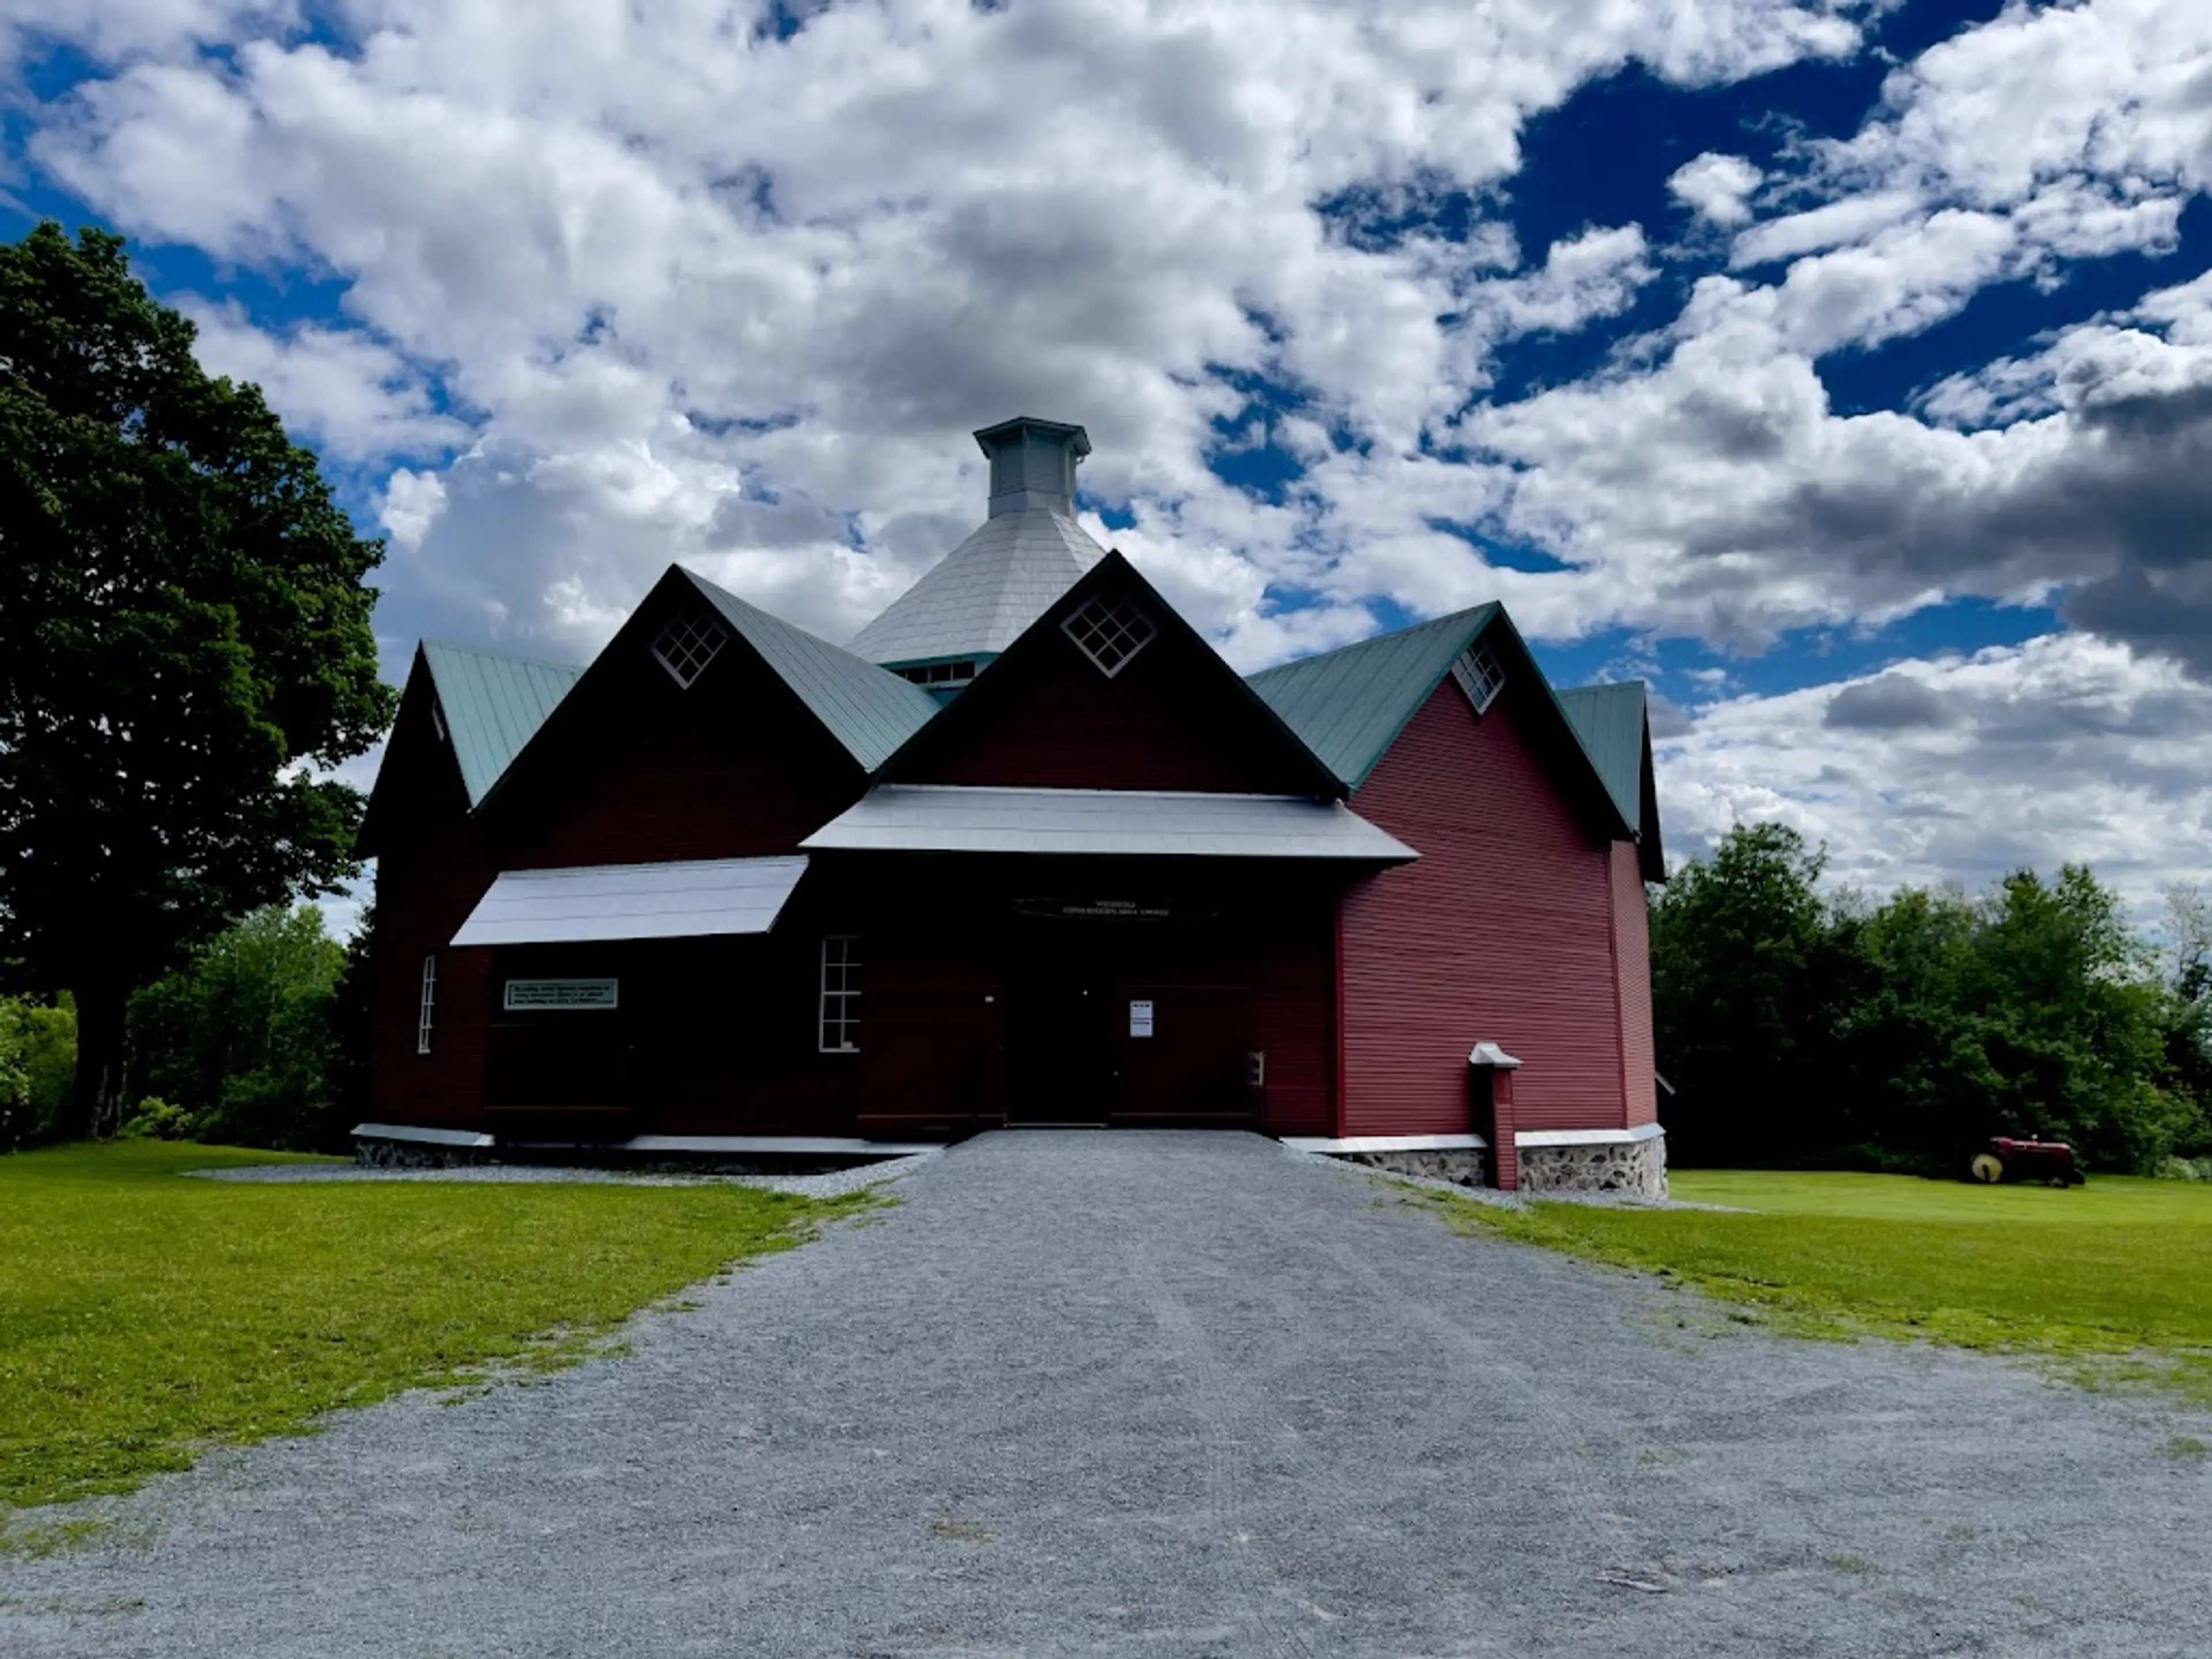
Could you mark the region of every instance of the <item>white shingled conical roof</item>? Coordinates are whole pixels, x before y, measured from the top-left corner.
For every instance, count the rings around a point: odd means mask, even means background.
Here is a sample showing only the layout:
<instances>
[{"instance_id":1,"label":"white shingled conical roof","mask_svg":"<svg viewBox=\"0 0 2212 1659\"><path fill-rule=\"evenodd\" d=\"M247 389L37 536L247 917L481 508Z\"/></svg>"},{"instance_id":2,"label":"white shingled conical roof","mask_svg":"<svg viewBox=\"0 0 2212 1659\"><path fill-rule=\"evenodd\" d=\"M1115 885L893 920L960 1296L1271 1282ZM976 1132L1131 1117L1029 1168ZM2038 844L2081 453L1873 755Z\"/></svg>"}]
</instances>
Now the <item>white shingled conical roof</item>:
<instances>
[{"instance_id":1,"label":"white shingled conical roof","mask_svg":"<svg viewBox=\"0 0 2212 1659\"><path fill-rule=\"evenodd\" d=\"M990 517L854 638L848 649L882 665L1002 653L1106 552L1073 518L1074 468L1091 447L1082 428L1024 417L978 431L975 435L993 464Z\"/></svg>"}]
</instances>

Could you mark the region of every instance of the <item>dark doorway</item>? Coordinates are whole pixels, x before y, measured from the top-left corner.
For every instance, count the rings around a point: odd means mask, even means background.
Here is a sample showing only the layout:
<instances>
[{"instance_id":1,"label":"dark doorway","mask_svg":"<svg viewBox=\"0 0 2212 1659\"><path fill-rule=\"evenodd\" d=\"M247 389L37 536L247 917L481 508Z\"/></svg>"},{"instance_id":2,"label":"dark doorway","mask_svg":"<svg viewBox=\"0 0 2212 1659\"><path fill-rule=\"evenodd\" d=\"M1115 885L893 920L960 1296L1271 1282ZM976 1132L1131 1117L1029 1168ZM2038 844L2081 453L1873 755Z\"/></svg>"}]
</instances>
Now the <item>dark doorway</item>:
<instances>
[{"instance_id":1,"label":"dark doorway","mask_svg":"<svg viewBox=\"0 0 2212 1659\"><path fill-rule=\"evenodd\" d=\"M1101 928L1042 920L1018 927L1007 995L1008 1122L1013 1125L1104 1126L1118 1101L1115 1018L1117 976L1109 939Z\"/></svg>"}]
</instances>

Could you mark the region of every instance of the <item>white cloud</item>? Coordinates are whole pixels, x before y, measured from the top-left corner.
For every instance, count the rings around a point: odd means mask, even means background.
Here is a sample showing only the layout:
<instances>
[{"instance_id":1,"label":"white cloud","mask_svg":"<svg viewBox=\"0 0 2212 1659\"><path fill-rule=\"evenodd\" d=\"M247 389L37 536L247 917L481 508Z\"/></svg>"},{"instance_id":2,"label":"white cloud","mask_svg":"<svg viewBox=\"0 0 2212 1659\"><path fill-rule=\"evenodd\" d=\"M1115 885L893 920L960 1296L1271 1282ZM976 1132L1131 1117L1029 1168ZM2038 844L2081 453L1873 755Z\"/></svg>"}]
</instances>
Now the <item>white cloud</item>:
<instances>
[{"instance_id":1,"label":"white cloud","mask_svg":"<svg viewBox=\"0 0 2212 1659\"><path fill-rule=\"evenodd\" d=\"M95 9L66 36L113 70L39 114L31 157L124 228L262 271L307 270L343 289L343 315L285 331L216 309L204 349L259 379L299 428L387 475L379 510L393 542L380 629L488 635L573 654L600 639L670 560L681 559L833 638L848 635L975 524L985 489L968 429L1018 411L1084 421L1096 444L1085 486L1135 518L1118 541L1246 665L1366 632L1378 599L1424 612L1502 597L1529 632L1555 639L1613 626L1755 649L1791 627L1872 623L1953 596L2057 598L2080 625L2212 669L2212 290L2188 283L1944 380L1912 411L1838 414L1820 376L1832 359L1932 327L1998 281L2063 282L2071 260L2172 246L2182 204L2212 179L2212 8L2138 0L2007 9L1898 69L1857 134L1788 146L1765 169L1711 151L1668 181L1702 227L1686 251L1653 245L1660 225L1591 228L1522 258L1496 204L1519 173L1527 122L1634 61L1678 83L1711 83L1856 48L1856 6L1744 0L1560 7L1537 0L1194 0L1166 21L1144 0L1076 0L981 10L961 0L824 4L791 40L751 39L717 7L514 6L498 0L344 0L331 44L291 36L289 9L138 0ZM1673 260L1709 257L1729 234L1731 272L1697 283L1680 315L1577 381L1506 402L1492 382L1512 343L1626 315ZM1208 461L1264 436L1303 465L1274 500L1226 486ZM1476 204L1464 243L1408 229L1451 192ZM1553 553L1566 568L1529 573L1486 559L1496 542ZM1287 389L1288 412L1250 402L1254 381Z\"/></svg>"},{"instance_id":2,"label":"white cloud","mask_svg":"<svg viewBox=\"0 0 2212 1659\"><path fill-rule=\"evenodd\" d=\"M256 384L295 436L313 440L324 453L341 460L362 460L442 450L465 440L468 429L461 422L436 411L423 374L386 345L357 329L301 325L277 334L253 325L235 302L217 306L185 295L176 301L198 330L195 354L210 373Z\"/></svg>"},{"instance_id":3,"label":"white cloud","mask_svg":"<svg viewBox=\"0 0 2212 1659\"><path fill-rule=\"evenodd\" d=\"M2141 913L2154 909L2161 888L2182 872L2202 870L2212 835L2212 775L2203 765L2201 733L2212 727L2212 690L2167 664L2081 635L2057 635L1963 657L1903 661L1876 674L1771 696L1740 696L1696 710L1689 731L1654 745L1670 854L1696 854L1738 822L1784 821L1830 848L1832 879L1878 893L1957 878L1977 888L2013 868L2086 861Z\"/></svg>"},{"instance_id":4,"label":"white cloud","mask_svg":"<svg viewBox=\"0 0 2212 1659\"><path fill-rule=\"evenodd\" d=\"M1524 118L1634 58L1676 81L1717 81L1854 46L1855 27L1821 3L1719 0L1566 13L1526 0L1389 8L1211 0L1164 29L1137 0L1085 0L984 12L957 0L823 7L788 41L734 38L718 14L684 9L515 8L483 0L365 0L347 9L352 47L254 40L225 60L132 62L82 91L33 138L37 160L132 230L253 264L308 264L345 282L345 305L400 362L436 363L454 406L483 412L434 517L388 495L395 538L420 543L392 574L394 611L453 605L556 636L636 592L670 557L717 560L817 625L848 630L972 523L981 494L963 431L1019 408L1086 421L1099 450L1085 482L1189 545L1154 556L1211 576L1186 591L1207 626L1267 629L1256 595L1312 568L1308 515L1258 510L1209 471L1215 421L1244 403L1224 370L1285 377L1309 389L1320 416L1404 452L1482 384L1498 344L1619 313L1651 272L1641 231L1628 226L1569 239L1528 273L1498 270L1499 238L1355 247L1313 205L1351 190L1486 189L1513 173ZM808 502L860 536L751 545L764 520L724 504ZM331 422L368 444L398 386L367 360L353 367L384 394Z\"/></svg>"},{"instance_id":5,"label":"white cloud","mask_svg":"<svg viewBox=\"0 0 2212 1659\"><path fill-rule=\"evenodd\" d=\"M1668 179L1669 191L1702 219L1726 229L1747 222L1753 216L1748 199L1762 181L1762 172L1741 157L1706 151L1676 170Z\"/></svg>"}]
</instances>

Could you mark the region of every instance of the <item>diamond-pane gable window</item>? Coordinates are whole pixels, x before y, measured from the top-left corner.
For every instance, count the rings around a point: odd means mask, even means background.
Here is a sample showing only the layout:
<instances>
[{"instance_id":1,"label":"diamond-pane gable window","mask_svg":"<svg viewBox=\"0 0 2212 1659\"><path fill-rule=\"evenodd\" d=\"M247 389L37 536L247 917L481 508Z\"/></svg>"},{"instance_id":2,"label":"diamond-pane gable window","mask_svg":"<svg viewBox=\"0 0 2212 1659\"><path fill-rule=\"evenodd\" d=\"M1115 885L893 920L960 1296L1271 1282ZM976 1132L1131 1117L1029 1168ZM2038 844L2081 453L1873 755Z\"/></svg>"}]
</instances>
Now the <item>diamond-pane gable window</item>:
<instances>
[{"instance_id":1,"label":"diamond-pane gable window","mask_svg":"<svg viewBox=\"0 0 2212 1659\"><path fill-rule=\"evenodd\" d=\"M697 611L689 609L665 626L653 645L653 653L679 685L688 689L719 653L725 641L726 632L721 624Z\"/></svg>"},{"instance_id":2,"label":"diamond-pane gable window","mask_svg":"<svg viewBox=\"0 0 2212 1659\"><path fill-rule=\"evenodd\" d=\"M1116 675L1158 635L1155 624L1133 604L1115 595L1096 594L1062 623L1063 630L1109 679Z\"/></svg>"},{"instance_id":3,"label":"diamond-pane gable window","mask_svg":"<svg viewBox=\"0 0 2212 1659\"><path fill-rule=\"evenodd\" d=\"M1487 650L1478 645L1463 653L1453 664L1452 673L1478 715L1486 712L1504 684L1504 672Z\"/></svg>"}]
</instances>

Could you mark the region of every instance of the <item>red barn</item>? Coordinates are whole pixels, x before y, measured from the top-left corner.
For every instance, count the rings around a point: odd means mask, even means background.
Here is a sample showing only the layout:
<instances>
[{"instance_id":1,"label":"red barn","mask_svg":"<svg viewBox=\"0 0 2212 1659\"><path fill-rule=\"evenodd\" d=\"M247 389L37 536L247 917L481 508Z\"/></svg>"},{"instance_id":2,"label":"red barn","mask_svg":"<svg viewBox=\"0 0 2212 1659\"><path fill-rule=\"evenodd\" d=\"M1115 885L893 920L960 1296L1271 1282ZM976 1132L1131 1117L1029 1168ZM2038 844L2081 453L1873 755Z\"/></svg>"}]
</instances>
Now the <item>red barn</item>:
<instances>
[{"instance_id":1,"label":"red barn","mask_svg":"<svg viewBox=\"0 0 2212 1659\"><path fill-rule=\"evenodd\" d=\"M1665 1186L1651 1049L1644 884L1663 876L1643 686L1553 690L1501 607L1487 605L1241 679L1121 556L1100 549L1073 517L1082 428L1024 418L977 434L992 468L988 520L842 649L674 568L586 668L428 642L418 648L363 831L378 867L373 1119L356 1132L368 1157L563 1145L735 1158L776 1151L858 1153L1010 1124L1245 1128L1399 1168L1484 1172L1501 1186Z\"/></svg>"}]
</instances>

